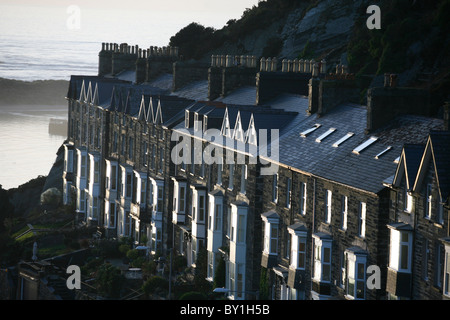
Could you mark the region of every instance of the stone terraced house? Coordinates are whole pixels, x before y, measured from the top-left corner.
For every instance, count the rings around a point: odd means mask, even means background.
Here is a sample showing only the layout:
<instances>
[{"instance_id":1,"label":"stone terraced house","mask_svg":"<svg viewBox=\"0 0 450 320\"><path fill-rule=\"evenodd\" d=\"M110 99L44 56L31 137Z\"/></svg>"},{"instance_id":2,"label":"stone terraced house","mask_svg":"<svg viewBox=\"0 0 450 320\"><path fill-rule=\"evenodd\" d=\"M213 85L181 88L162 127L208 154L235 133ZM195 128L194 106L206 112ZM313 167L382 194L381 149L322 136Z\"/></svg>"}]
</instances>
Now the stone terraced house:
<instances>
[{"instance_id":1,"label":"stone terraced house","mask_svg":"<svg viewBox=\"0 0 450 320\"><path fill-rule=\"evenodd\" d=\"M211 65L179 59L177 48L142 48L107 43L99 54L99 76L72 76L67 95L69 115L68 138L64 145L64 203L74 203L80 220L97 227L103 237L132 237L137 245L147 246L149 254L179 254L185 256L189 267L195 267L202 249L207 255L207 279L213 284L217 276L225 279L224 286L230 299L274 299L278 300L329 299L445 298L448 294L449 208L448 108L445 120L430 117L428 93L422 90L397 87L395 75L386 75L384 87L367 89L367 105L360 105L360 86L341 64L330 74L325 61L260 59L253 56L211 56Z\"/></svg>"}]
</instances>

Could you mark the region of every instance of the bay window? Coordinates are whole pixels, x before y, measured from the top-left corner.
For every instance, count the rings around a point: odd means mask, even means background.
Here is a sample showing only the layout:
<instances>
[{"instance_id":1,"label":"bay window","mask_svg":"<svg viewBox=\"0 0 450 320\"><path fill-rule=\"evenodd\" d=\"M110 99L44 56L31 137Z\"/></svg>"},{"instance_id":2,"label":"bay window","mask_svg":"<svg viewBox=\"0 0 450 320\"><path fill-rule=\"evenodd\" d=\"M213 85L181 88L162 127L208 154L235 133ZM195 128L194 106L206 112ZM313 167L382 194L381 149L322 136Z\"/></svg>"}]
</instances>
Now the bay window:
<instances>
[{"instance_id":1,"label":"bay window","mask_svg":"<svg viewBox=\"0 0 450 320\"><path fill-rule=\"evenodd\" d=\"M401 227L397 227L398 224L388 225L390 229L390 245L389 266L391 269L402 272L411 272L412 252L412 242L413 240L412 229L410 226L402 225Z\"/></svg>"},{"instance_id":2,"label":"bay window","mask_svg":"<svg viewBox=\"0 0 450 320\"><path fill-rule=\"evenodd\" d=\"M288 227L288 231L291 236L290 247L291 252L290 257L290 268L293 269L305 270L306 268L307 239L307 228L303 224L297 223Z\"/></svg>"},{"instance_id":3,"label":"bay window","mask_svg":"<svg viewBox=\"0 0 450 320\"><path fill-rule=\"evenodd\" d=\"M347 269L346 267L346 294L347 298L352 299L365 299L366 275L366 264L367 256L365 252L356 248L352 248L345 251Z\"/></svg>"},{"instance_id":4,"label":"bay window","mask_svg":"<svg viewBox=\"0 0 450 320\"><path fill-rule=\"evenodd\" d=\"M331 268L332 240L328 235L318 234L313 235L314 241L314 270L313 279L317 281L331 283Z\"/></svg>"},{"instance_id":5,"label":"bay window","mask_svg":"<svg viewBox=\"0 0 450 320\"><path fill-rule=\"evenodd\" d=\"M264 223L263 253L269 255L277 255L278 251L279 223L279 215L273 211L269 211L269 212L262 214L261 217Z\"/></svg>"}]
</instances>

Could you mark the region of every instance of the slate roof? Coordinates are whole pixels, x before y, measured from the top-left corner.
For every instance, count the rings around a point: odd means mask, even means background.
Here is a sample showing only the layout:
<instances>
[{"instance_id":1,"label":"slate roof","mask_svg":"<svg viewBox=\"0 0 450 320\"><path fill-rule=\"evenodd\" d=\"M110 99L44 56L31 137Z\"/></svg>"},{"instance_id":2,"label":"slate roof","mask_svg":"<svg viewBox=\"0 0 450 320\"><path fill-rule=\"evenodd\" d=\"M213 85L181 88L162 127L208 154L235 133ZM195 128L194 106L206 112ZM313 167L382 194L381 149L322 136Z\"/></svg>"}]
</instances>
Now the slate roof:
<instances>
[{"instance_id":1,"label":"slate roof","mask_svg":"<svg viewBox=\"0 0 450 320\"><path fill-rule=\"evenodd\" d=\"M166 91L168 95L172 89L173 78L173 74L167 73L169 74L162 74L147 83L143 83L146 85L150 85L150 86L159 88Z\"/></svg>"},{"instance_id":2,"label":"slate roof","mask_svg":"<svg viewBox=\"0 0 450 320\"><path fill-rule=\"evenodd\" d=\"M84 76L72 75L69 84L68 93L67 91L66 97L70 99L79 99L81 94L82 87L84 81L84 89L86 94L90 82L92 90L94 90L97 83L98 90L99 105L103 105L107 101L111 99L111 95L113 86L121 84L129 84L129 82L116 79L107 78L96 76Z\"/></svg>"},{"instance_id":3,"label":"slate roof","mask_svg":"<svg viewBox=\"0 0 450 320\"><path fill-rule=\"evenodd\" d=\"M256 86L243 86L234 90L229 93L224 97L220 97L214 100L216 101L220 101L227 104L253 105L257 104L256 103Z\"/></svg>"},{"instance_id":4,"label":"slate roof","mask_svg":"<svg viewBox=\"0 0 450 320\"><path fill-rule=\"evenodd\" d=\"M302 120L299 125L293 128L277 141L271 142L279 147L279 163L316 176L373 193L377 193L384 188L383 181L388 177L394 174L397 166L394 160L400 156L404 142L408 144L412 140L421 141L426 139L430 128L436 128L442 126L442 120L423 117L400 116L386 127L370 134L366 134L367 114L365 106L350 104L341 104L320 117L313 115ZM355 148L368 140L372 135L379 139L356 155L353 151ZM337 147L333 147L334 143L349 132L354 133L351 137ZM318 123L320 127L305 137L300 136L301 132L316 125ZM316 139L331 128L337 129L319 143ZM376 159L375 156L386 150L390 145L391 149Z\"/></svg>"},{"instance_id":5,"label":"slate roof","mask_svg":"<svg viewBox=\"0 0 450 320\"><path fill-rule=\"evenodd\" d=\"M443 200L447 200L450 195L450 131L432 131L430 134L430 138L433 151L434 161L436 168L436 172L438 183L441 193Z\"/></svg>"},{"instance_id":6,"label":"slate roof","mask_svg":"<svg viewBox=\"0 0 450 320\"><path fill-rule=\"evenodd\" d=\"M186 108L194 103L196 101L183 98L165 95L163 95L158 97L158 102L162 115L162 124L166 126L172 125L174 121L178 121L184 118L184 112ZM157 112L158 109L155 109L152 111ZM156 114L155 117L156 120Z\"/></svg>"},{"instance_id":7,"label":"slate roof","mask_svg":"<svg viewBox=\"0 0 450 320\"><path fill-rule=\"evenodd\" d=\"M407 181L408 185L408 189L412 189L414 182L416 178L425 147L423 144L404 144L403 150L397 170L397 172L393 181L394 184L399 185L401 180L398 180L403 178L403 174L401 175L398 174L400 166L404 166L402 172L406 173Z\"/></svg>"},{"instance_id":8,"label":"slate roof","mask_svg":"<svg viewBox=\"0 0 450 320\"><path fill-rule=\"evenodd\" d=\"M194 81L183 87L171 93L171 95L174 95L185 98L200 101L204 101L208 100L208 80L200 80L198 81Z\"/></svg>"}]
</instances>

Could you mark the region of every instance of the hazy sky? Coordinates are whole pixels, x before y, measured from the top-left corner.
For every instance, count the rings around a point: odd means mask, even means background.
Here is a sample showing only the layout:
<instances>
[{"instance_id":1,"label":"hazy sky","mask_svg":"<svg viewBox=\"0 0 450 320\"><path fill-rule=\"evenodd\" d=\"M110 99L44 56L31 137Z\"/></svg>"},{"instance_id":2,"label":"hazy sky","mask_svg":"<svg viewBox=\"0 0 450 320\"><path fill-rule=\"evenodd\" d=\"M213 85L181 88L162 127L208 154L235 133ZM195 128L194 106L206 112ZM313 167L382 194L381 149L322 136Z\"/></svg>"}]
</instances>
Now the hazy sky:
<instances>
[{"instance_id":1,"label":"hazy sky","mask_svg":"<svg viewBox=\"0 0 450 320\"><path fill-rule=\"evenodd\" d=\"M94 0L0 0L0 6L5 5L0 12L0 29L3 36L8 35L18 36L22 34L33 35L40 38L53 36L57 33L63 38L72 39L77 36L81 39L92 40L95 35L95 41L101 38L105 42L131 42L150 39L157 46L167 45L170 37L191 22L197 22L207 27L222 28L231 19L239 19L246 8L250 8L258 4L259 0ZM80 28L70 30L65 27L71 16L69 7L76 6L80 13Z\"/></svg>"},{"instance_id":2,"label":"hazy sky","mask_svg":"<svg viewBox=\"0 0 450 320\"><path fill-rule=\"evenodd\" d=\"M231 18L239 17L245 9L257 4L260 0L129 0L127 1L121 0L40 0L1 0L0 4L43 6L66 7L72 5L76 5L83 9L95 8L104 9L111 8L115 9L128 10L181 11L188 13L197 12L210 12L216 14L221 13L234 15Z\"/></svg>"}]
</instances>

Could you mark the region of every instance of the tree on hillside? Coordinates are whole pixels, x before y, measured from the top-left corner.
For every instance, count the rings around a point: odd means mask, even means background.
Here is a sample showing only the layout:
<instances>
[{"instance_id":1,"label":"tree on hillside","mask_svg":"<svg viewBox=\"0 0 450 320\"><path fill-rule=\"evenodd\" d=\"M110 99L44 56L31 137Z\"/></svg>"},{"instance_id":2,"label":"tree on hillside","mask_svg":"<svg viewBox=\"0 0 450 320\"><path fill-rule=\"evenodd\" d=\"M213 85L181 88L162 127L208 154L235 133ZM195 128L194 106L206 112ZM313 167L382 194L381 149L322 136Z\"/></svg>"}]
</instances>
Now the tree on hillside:
<instances>
[{"instance_id":1,"label":"tree on hillside","mask_svg":"<svg viewBox=\"0 0 450 320\"><path fill-rule=\"evenodd\" d=\"M11 217L14 211L14 206L10 203L9 198L7 191L2 188L2 185L0 185L0 233L4 232L5 231L5 227L4 222L6 218Z\"/></svg>"},{"instance_id":2,"label":"tree on hillside","mask_svg":"<svg viewBox=\"0 0 450 320\"><path fill-rule=\"evenodd\" d=\"M211 43L211 39L216 29L209 27L204 27L204 26L194 22L193 22L182 29L170 38L170 42L169 45L179 47L179 54L184 56L185 59L199 59L208 50Z\"/></svg>"}]
</instances>

